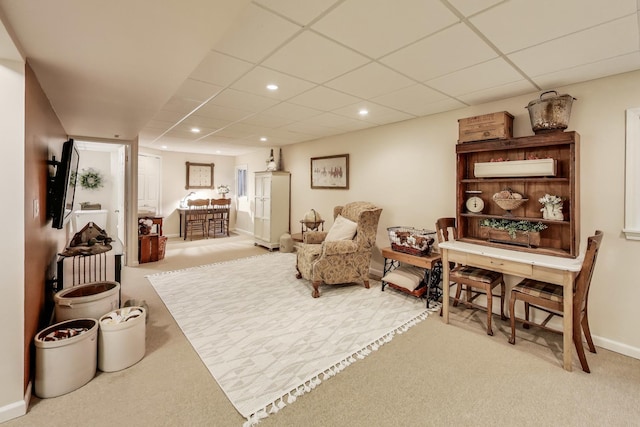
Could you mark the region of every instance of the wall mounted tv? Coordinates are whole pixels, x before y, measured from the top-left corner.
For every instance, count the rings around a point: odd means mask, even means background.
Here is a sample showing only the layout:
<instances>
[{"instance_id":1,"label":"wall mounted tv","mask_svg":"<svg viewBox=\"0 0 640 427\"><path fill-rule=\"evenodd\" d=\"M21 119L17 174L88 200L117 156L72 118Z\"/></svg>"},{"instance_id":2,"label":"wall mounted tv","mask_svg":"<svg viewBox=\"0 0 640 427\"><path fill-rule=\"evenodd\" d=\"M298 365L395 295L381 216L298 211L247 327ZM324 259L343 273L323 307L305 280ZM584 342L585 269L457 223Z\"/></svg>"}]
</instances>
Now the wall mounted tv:
<instances>
[{"instance_id":1,"label":"wall mounted tv","mask_svg":"<svg viewBox=\"0 0 640 427\"><path fill-rule=\"evenodd\" d=\"M50 177L49 182L47 205L48 213L52 220L52 227L58 229L62 229L69 219L73 209L76 180L79 162L79 154L72 138L63 143L61 158L59 162L55 160L55 155L49 163L55 167L55 175Z\"/></svg>"}]
</instances>

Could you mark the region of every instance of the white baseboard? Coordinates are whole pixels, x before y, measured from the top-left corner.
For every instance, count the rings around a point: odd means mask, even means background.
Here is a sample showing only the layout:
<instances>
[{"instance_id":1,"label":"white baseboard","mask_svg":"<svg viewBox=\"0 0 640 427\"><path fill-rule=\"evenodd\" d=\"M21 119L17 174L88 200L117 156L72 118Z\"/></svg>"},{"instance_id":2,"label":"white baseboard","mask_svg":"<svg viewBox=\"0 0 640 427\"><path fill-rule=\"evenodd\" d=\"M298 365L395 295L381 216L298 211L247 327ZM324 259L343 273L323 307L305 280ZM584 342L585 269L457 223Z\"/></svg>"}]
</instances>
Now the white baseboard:
<instances>
[{"instance_id":1,"label":"white baseboard","mask_svg":"<svg viewBox=\"0 0 640 427\"><path fill-rule=\"evenodd\" d=\"M31 394L32 383L30 381L27 386L23 400L11 403L0 408L0 423L25 415L27 411L29 405Z\"/></svg>"},{"instance_id":2,"label":"white baseboard","mask_svg":"<svg viewBox=\"0 0 640 427\"><path fill-rule=\"evenodd\" d=\"M634 347L618 342L605 338L596 336L592 336L595 345L614 352L637 359L640 359L640 348Z\"/></svg>"},{"instance_id":3,"label":"white baseboard","mask_svg":"<svg viewBox=\"0 0 640 427\"><path fill-rule=\"evenodd\" d=\"M614 352L637 359L640 359L640 348L630 346L626 344L611 340L610 339L597 336L592 336L595 345ZM377 268L371 267L369 271L372 276L379 277L383 277L383 272Z\"/></svg>"}]
</instances>

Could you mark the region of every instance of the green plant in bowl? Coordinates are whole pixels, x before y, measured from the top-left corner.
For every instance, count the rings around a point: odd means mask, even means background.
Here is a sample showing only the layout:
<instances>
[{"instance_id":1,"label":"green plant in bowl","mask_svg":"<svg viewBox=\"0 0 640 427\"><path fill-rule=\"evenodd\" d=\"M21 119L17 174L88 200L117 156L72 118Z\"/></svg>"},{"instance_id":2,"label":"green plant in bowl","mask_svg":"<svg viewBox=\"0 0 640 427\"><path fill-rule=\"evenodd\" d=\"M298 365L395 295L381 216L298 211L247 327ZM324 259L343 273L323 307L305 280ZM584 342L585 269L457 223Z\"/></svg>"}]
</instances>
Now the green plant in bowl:
<instances>
[{"instance_id":1,"label":"green plant in bowl","mask_svg":"<svg viewBox=\"0 0 640 427\"><path fill-rule=\"evenodd\" d=\"M549 227L541 222L534 222L523 220L514 220L502 219L488 218L480 220L480 227L487 227L508 232L511 238L515 239L516 235L516 232L539 232Z\"/></svg>"}]
</instances>

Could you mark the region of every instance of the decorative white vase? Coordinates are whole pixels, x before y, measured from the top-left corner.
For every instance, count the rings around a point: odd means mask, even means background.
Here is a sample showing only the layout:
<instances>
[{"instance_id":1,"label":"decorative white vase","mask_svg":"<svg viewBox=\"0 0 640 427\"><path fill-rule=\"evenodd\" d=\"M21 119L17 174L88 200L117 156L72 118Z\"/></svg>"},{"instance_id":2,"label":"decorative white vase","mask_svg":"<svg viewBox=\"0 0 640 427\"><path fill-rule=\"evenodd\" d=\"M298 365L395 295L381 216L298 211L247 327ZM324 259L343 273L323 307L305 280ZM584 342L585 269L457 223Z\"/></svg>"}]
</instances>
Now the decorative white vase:
<instances>
[{"instance_id":1,"label":"decorative white vase","mask_svg":"<svg viewBox=\"0 0 640 427\"><path fill-rule=\"evenodd\" d=\"M543 214L543 219L550 220L564 221L564 216L562 212L562 208L563 208L562 204L545 204L542 210Z\"/></svg>"}]
</instances>

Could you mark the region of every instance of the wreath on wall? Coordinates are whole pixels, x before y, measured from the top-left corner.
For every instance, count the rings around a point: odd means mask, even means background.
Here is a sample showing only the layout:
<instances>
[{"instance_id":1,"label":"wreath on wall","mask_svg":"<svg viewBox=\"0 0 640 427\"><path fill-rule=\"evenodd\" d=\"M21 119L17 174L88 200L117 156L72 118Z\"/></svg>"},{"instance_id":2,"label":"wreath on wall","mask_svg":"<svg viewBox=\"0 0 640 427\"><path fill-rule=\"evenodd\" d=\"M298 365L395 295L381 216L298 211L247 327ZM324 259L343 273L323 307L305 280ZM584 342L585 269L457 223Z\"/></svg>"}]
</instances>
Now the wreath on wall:
<instances>
[{"instance_id":1,"label":"wreath on wall","mask_svg":"<svg viewBox=\"0 0 640 427\"><path fill-rule=\"evenodd\" d=\"M103 178L99 171L92 168L82 169L82 172L78 174L77 178L82 188L92 190L97 189L103 186Z\"/></svg>"}]
</instances>

